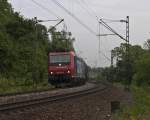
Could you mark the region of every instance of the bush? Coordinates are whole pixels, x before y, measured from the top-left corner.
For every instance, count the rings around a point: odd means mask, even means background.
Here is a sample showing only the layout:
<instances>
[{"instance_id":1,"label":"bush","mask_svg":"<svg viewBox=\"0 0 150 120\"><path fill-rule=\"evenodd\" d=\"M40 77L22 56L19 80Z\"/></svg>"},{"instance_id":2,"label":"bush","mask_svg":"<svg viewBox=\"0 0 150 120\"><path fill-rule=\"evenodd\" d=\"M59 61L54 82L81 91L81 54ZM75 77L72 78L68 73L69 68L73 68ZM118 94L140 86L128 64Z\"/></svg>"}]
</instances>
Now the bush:
<instances>
[{"instance_id":1,"label":"bush","mask_svg":"<svg viewBox=\"0 0 150 120\"><path fill-rule=\"evenodd\" d=\"M134 102L133 103L131 106L122 106L122 109L118 112L117 112L115 116L115 120L149 120L150 116L150 97L149 90L150 92L150 87L140 87L132 86L131 90L132 90Z\"/></svg>"},{"instance_id":2,"label":"bush","mask_svg":"<svg viewBox=\"0 0 150 120\"><path fill-rule=\"evenodd\" d=\"M133 79L138 86L144 85L148 85L149 87L150 83L150 53L145 53L147 54L142 55L140 59L136 61L135 69L135 73L133 77Z\"/></svg>"}]
</instances>

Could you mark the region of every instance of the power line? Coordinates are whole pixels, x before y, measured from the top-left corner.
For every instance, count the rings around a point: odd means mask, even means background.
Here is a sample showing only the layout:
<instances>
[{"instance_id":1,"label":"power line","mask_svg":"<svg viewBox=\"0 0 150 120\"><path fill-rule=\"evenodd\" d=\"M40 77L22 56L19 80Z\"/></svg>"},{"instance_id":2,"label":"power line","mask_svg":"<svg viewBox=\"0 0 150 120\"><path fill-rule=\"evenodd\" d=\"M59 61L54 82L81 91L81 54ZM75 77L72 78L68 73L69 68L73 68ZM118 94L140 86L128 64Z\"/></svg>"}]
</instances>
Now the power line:
<instances>
[{"instance_id":1,"label":"power line","mask_svg":"<svg viewBox=\"0 0 150 120\"><path fill-rule=\"evenodd\" d=\"M100 36L98 36L99 40L99 45L98 50L99 48L98 53L98 57L100 60L100 52L104 57L105 58L109 61L112 61L109 59L110 58L106 56L101 50L100 44L101 46L100 40ZM100 33L100 22L99 24L99 35Z\"/></svg>"},{"instance_id":2,"label":"power line","mask_svg":"<svg viewBox=\"0 0 150 120\"><path fill-rule=\"evenodd\" d=\"M109 26L101 19L100 18L100 23L106 28L118 36L122 39L126 41L126 39L122 36L119 34L113 29Z\"/></svg>"},{"instance_id":3,"label":"power line","mask_svg":"<svg viewBox=\"0 0 150 120\"><path fill-rule=\"evenodd\" d=\"M97 20L98 22L99 20L99 19L97 15L94 10L90 7L88 5L86 1L85 0L81 0L85 6L91 10L91 13L93 13Z\"/></svg>"},{"instance_id":4,"label":"power line","mask_svg":"<svg viewBox=\"0 0 150 120\"><path fill-rule=\"evenodd\" d=\"M81 23L83 22L79 20L81 19L79 19L73 14L69 11L63 6L55 0L52 0L54 3L60 7L71 16L78 22L83 26L89 31L95 35L95 32L92 30L87 26L83 23ZM98 51L109 61L111 61L102 51Z\"/></svg>"},{"instance_id":5,"label":"power line","mask_svg":"<svg viewBox=\"0 0 150 120\"><path fill-rule=\"evenodd\" d=\"M97 34L89 27L85 24L77 17L67 9L61 4L56 0L52 0L54 3L62 9L69 15L73 18L80 24L90 32L95 35Z\"/></svg>"},{"instance_id":6,"label":"power line","mask_svg":"<svg viewBox=\"0 0 150 120\"><path fill-rule=\"evenodd\" d=\"M89 28L91 27L89 27L85 24L77 17L67 9L61 4L56 0L52 0L54 3L62 9L73 18L85 28L90 32L95 35L97 34L91 29ZM53 12L49 9L39 3L34 0L31 0L31 1L43 9L48 12L50 12L59 19L61 18L59 17ZM111 61L102 51L98 51L109 61ZM92 14L90 12L87 13ZM51 21L55 21L57 20L53 20ZM96 18L98 19L97 15Z\"/></svg>"},{"instance_id":7,"label":"power line","mask_svg":"<svg viewBox=\"0 0 150 120\"><path fill-rule=\"evenodd\" d=\"M99 52L109 61L111 61L111 59L105 55L102 51Z\"/></svg>"},{"instance_id":8,"label":"power line","mask_svg":"<svg viewBox=\"0 0 150 120\"><path fill-rule=\"evenodd\" d=\"M120 22L120 20L116 20L103 18L101 19L103 20L111 22Z\"/></svg>"},{"instance_id":9,"label":"power line","mask_svg":"<svg viewBox=\"0 0 150 120\"><path fill-rule=\"evenodd\" d=\"M88 4L85 2L87 1L81 0L84 5L85 5L87 6L82 8L85 9L90 16L93 16L97 18L97 22L99 19L93 10L93 8L92 10L89 6L88 8ZM111 61L111 59L108 59L110 58L106 56L100 49L100 35L99 37L99 51L98 49L99 58L100 60L100 53L101 53L103 57L109 61ZM99 24L99 34L100 32L100 22ZM91 9L92 12L89 12L89 10L87 8ZM78 2L79 2L79 1L78 0ZM80 4L80 6L81 6L81 5ZM92 15L92 13L93 13L93 14ZM94 14L95 14L95 15L94 16Z\"/></svg>"},{"instance_id":10,"label":"power line","mask_svg":"<svg viewBox=\"0 0 150 120\"><path fill-rule=\"evenodd\" d=\"M86 5L86 8L89 8L91 10L91 13L93 13L92 16L96 17L96 20L99 21L99 19L94 10L88 6L87 2L85 0L81 0L85 6ZM105 59L107 59L108 61L111 61L111 59L109 59L109 57L106 56L100 49L100 36L99 36L99 48L98 48L99 50L98 50L98 53L100 54L101 53L104 56ZM99 33L100 33L100 24L99 24ZM100 59L100 55L99 55L99 59ZM93 14L95 14L93 15ZM87 10L88 11L88 10ZM89 12L88 13L89 13ZM108 28L109 29L109 28Z\"/></svg>"},{"instance_id":11,"label":"power line","mask_svg":"<svg viewBox=\"0 0 150 120\"><path fill-rule=\"evenodd\" d=\"M50 11L51 13L52 14L59 19L61 19L61 17L60 17L55 13L51 10L42 5L36 1L35 0L31 0L32 2L44 10L49 13Z\"/></svg>"},{"instance_id":12,"label":"power line","mask_svg":"<svg viewBox=\"0 0 150 120\"><path fill-rule=\"evenodd\" d=\"M83 1L80 1L80 0L76 0L79 3L80 7L86 11L90 16L95 17L95 15L92 12L89 11L89 9L87 8L87 6L84 6L85 4L83 3ZM82 2L83 4L80 4ZM83 4L84 4L84 5Z\"/></svg>"},{"instance_id":13,"label":"power line","mask_svg":"<svg viewBox=\"0 0 150 120\"><path fill-rule=\"evenodd\" d=\"M54 19L52 20L38 20L38 22L45 22L56 21L60 21L60 19Z\"/></svg>"}]
</instances>

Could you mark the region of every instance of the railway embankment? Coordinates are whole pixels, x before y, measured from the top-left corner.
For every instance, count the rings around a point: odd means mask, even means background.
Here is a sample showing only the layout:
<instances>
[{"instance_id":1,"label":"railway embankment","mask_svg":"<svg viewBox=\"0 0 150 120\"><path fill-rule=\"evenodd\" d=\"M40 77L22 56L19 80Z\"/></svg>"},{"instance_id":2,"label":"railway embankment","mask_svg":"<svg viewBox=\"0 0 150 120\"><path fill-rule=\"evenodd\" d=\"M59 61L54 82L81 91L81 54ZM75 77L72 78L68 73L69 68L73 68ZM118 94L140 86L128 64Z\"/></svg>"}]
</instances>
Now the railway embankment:
<instances>
[{"instance_id":1,"label":"railway embankment","mask_svg":"<svg viewBox=\"0 0 150 120\"><path fill-rule=\"evenodd\" d=\"M40 104L29 106L23 108L13 109L8 111L0 112L0 119L3 120L107 120L111 119L112 112L116 109L122 104L129 104L133 101L132 100L131 94L119 88L112 86L108 86L100 85L101 89L98 90L89 94L83 95L79 95L78 97L74 97L67 99L63 99L60 101L52 102L48 102ZM74 89L79 90L79 87L78 88L74 88L64 89L65 90L69 90ZM87 87L81 87L80 88L84 89ZM117 102L117 105L113 105L116 104Z\"/></svg>"}]
</instances>

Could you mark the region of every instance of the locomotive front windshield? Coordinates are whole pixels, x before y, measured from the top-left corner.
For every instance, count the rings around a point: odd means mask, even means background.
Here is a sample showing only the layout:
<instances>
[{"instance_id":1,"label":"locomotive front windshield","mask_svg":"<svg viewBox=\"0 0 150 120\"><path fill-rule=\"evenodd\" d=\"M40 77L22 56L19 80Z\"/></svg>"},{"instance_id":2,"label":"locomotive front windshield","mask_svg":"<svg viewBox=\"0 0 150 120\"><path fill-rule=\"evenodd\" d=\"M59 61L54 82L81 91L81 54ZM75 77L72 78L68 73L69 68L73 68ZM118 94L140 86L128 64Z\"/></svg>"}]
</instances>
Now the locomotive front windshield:
<instances>
[{"instance_id":1,"label":"locomotive front windshield","mask_svg":"<svg viewBox=\"0 0 150 120\"><path fill-rule=\"evenodd\" d=\"M70 56L68 55L50 55L50 64L52 65L56 65L61 63L62 64L69 64L70 62Z\"/></svg>"}]
</instances>

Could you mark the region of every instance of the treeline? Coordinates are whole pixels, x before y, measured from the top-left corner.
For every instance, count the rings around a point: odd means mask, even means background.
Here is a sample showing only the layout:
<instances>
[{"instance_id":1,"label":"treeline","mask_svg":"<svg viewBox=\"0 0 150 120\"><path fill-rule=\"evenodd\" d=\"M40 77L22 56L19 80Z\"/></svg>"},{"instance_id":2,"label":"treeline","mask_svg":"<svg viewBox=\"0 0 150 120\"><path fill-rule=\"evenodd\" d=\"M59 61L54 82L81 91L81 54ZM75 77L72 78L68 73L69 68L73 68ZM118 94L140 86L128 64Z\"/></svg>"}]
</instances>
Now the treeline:
<instances>
[{"instance_id":1,"label":"treeline","mask_svg":"<svg viewBox=\"0 0 150 120\"><path fill-rule=\"evenodd\" d=\"M121 47L117 47L112 50L112 53L114 61L116 61L116 65L114 66L108 67L104 69L103 69L101 73L104 78L111 82L120 82L125 85L128 86L132 84L134 84L140 86L150 85L150 40L148 39L145 43L143 49L141 46L137 45L129 45L130 52L129 57L129 59L127 58L126 49L127 44L123 43L119 46Z\"/></svg>"},{"instance_id":2,"label":"treeline","mask_svg":"<svg viewBox=\"0 0 150 120\"><path fill-rule=\"evenodd\" d=\"M8 0L0 0L0 81L2 77L3 78L10 79L25 80L27 85L28 84L37 83L44 81L42 80L47 80L47 74L48 56L48 52L53 51L63 50L65 51L70 50L74 50L73 45L74 38L72 38L72 36L70 32L69 33L64 31L58 31L54 28L47 29L46 27L36 22L35 19L27 19L22 16L17 12L14 12L13 8L12 7L7 1ZM52 37L51 41L48 34L48 32L50 32Z\"/></svg>"}]
</instances>

